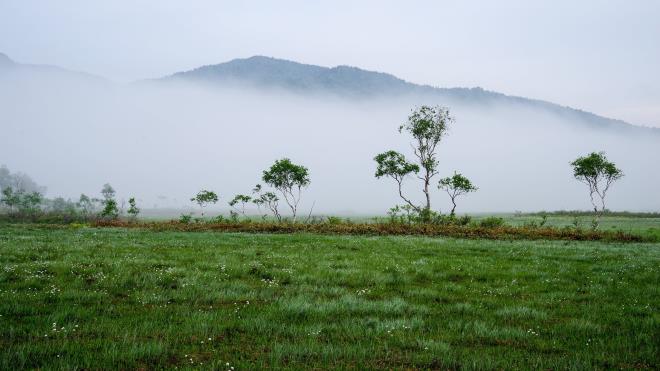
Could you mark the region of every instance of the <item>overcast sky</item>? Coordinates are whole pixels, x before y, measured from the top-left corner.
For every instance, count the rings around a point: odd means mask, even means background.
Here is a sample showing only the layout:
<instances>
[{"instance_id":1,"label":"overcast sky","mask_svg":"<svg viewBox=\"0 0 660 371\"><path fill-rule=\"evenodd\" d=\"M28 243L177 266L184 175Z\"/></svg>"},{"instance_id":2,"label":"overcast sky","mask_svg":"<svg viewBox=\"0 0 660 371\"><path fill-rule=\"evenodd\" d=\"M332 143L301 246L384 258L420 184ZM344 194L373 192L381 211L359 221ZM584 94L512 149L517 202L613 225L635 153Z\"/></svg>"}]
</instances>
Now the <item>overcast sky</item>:
<instances>
[{"instance_id":1,"label":"overcast sky","mask_svg":"<svg viewBox=\"0 0 660 371\"><path fill-rule=\"evenodd\" d=\"M0 51L23 63L51 64L101 75L120 82L158 76L241 57L264 55L327 66L345 64L394 74L409 81L445 87L476 86L509 94L542 99L647 126L660 126L660 1L650 0L468 1L464 0L406 1L216 1L119 0L105 1L73 0L44 1L38 0L1 0L0 5Z\"/></svg>"}]
</instances>

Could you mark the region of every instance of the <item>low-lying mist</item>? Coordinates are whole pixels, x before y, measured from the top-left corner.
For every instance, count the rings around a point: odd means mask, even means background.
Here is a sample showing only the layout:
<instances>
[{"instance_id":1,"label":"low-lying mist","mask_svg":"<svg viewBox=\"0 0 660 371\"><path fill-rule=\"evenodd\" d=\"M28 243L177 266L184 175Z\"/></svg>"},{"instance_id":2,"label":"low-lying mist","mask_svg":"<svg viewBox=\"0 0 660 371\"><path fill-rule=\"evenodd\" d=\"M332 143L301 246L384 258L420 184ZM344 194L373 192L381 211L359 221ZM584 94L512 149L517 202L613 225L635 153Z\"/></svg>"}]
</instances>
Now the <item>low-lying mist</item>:
<instances>
[{"instance_id":1,"label":"low-lying mist","mask_svg":"<svg viewBox=\"0 0 660 371\"><path fill-rule=\"evenodd\" d=\"M434 182L459 170L480 189L459 200L457 213L526 210L590 209L587 187L573 179L569 161L593 151L604 151L625 173L625 177L613 186L607 198L610 210L660 211L660 171L660 137L632 130L597 129L552 113L511 104L485 105L444 101L427 97L351 100L327 96L299 96L280 91L261 91L245 88L212 89L181 83L144 83L122 86L89 81L65 82L60 79L10 79L6 76L0 82L0 162L15 171L23 171L48 188L48 197L61 196L77 199L79 194L97 195L106 181L116 189L119 199L135 196L143 208L191 208L189 200L200 188L214 190L222 197L217 207L222 209L235 193L248 193L275 159L286 157L309 168L312 182L303 195L301 210L308 210L315 201L314 213L353 214L384 214L388 208L400 203L393 180L374 178L375 154L393 148L412 158L410 138L396 130L416 104L448 105L457 121L439 147L440 173ZM451 207L448 196L436 188L432 208L446 212ZM411 197L422 200L421 183L413 177L406 180L406 190Z\"/></svg>"}]
</instances>

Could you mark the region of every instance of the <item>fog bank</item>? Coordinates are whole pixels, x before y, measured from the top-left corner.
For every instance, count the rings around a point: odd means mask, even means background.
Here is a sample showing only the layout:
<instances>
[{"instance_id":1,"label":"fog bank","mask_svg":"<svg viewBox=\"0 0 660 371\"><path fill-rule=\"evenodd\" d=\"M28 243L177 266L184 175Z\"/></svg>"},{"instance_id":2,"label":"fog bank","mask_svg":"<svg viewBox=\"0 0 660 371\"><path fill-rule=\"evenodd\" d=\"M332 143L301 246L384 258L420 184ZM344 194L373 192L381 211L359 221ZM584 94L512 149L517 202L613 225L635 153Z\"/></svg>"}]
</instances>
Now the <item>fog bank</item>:
<instances>
[{"instance_id":1,"label":"fog bank","mask_svg":"<svg viewBox=\"0 0 660 371\"><path fill-rule=\"evenodd\" d=\"M391 179L374 179L375 154L393 148L412 158L410 139L396 130L416 104L448 105L457 121L439 147L440 176L449 176L456 170L469 177L480 190L459 200L457 212L478 212L589 209L587 187L573 179L569 161L592 151L604 151L627 175L610 190L607 207L614 210L660 211L660 175L657 170L660 157L660 136L640 132L596 129L543 110L532 110L513 104L484 105L408 96L400 98L354 101L333 97L292 95L281 91L259 91L243 88L210 89L184 83L115 85L94 81L64 81L60 79L14 77L0 75L0 162L15 171L23 171L48 188L48 195L77 198L80 193L97 194L105 182L112 184L120 198L137 197L143 208L190 208L189 198L202 188L214 190L221 196L219 206L223 208L235 193L248 193L260 180L261 174L275 159L287 157L310 168L311 186L304 192L301 210L306 210L315 202L315 213L356 214L384 214L390 206L400 203ZM436 188L433 198L434 209L446 212L451 207L448 196ZM405 188L411 197L421 200L421 183L410 177Z\"/></svg>"}]
</instances>

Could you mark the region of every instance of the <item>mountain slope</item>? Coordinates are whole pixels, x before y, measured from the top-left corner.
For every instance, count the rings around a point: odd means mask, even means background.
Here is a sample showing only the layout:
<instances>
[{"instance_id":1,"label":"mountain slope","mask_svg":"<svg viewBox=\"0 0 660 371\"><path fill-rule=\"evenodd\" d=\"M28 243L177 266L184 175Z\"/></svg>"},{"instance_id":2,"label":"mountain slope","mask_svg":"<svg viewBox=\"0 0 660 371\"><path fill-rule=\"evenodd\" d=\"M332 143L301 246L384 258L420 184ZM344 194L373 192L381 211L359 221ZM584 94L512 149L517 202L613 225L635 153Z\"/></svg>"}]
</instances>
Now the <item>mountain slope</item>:
<instances>
[{"instance_id":1,"label":"mountain slope","mask_svg":"<svg viewBox=\"0 0 660 371\"><path fill-rule=\"evenodd\" d=\"M330 68L261 56L254 56L246 59L237 59L224 63L200 67L189 71L181 72L160 79L160 81L190 81L215 86L230 86L241 85L259 89L270 88L282 89L299 94L330 94L351 99L368 99L378 97L400 97L405 95L437 98L444 104L478 104L478 105L503 103L514 104L533 109L541 109L571 119L578 119L586 125L627 130L637 128L660 134L660 130L632 125L624 121L603 117L592 113L539 100L506 95L478 88L441 88L410 83L389 74L364 70L355 67L339 66Z\"/></svg>"},{"instance_id":2,"label":"mountain slope","mask_svg":"<svg viewBox=\"0 0 660 371\"><path fill-rule=\"evenodd\" d=\"M15 62L5 54L0 53L0 77L22 80L31 79L31 80L47 78L53 80L58 80L61 82L67 82L73 80L77 82L85 82L99 84L106 84L109 82L101 77L84 72L74 71L56 66L47 65L25 64Z\"/></svg>"}]
</instances>

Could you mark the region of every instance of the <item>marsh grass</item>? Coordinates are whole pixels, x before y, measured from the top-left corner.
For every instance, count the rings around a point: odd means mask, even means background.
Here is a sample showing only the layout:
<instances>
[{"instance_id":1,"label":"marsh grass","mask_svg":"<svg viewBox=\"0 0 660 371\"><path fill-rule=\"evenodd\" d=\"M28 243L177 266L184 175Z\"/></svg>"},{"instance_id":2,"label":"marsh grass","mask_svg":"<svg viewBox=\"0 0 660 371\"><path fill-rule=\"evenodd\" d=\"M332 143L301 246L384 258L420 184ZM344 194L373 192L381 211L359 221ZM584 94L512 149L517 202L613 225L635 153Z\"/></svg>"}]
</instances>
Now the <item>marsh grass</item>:
<instances>
[{"instance_id":1,"label":"marsh grass","mask_svg":"<svg viewBox=\"0 0 660 371\"><path fill-rule=\"evenodd\" d=\"M589 241L649 242L658 240L657 236L628 233L618 230L610 230L606 231L564 227L533 227L522 225L515 226L503 224L503 218L489 218L497 219L498 223L485 223L465 225L447 224L438 224L378 223L341 222L299 223L254 221L248 220L232 222L221 222L210 220L193 223L183 223L179 221L170 221L134 222L122 220L100 220L91 224L96 227L107 227L136 228L157 231L182 231L193 232L206 231L229 232L268 233L307 233L349 235L403 235L436 236L473 239L485 239L508 240L522 239L529 240L566 240Z\"/></svg>"},{"instance_id":2,"label":"marsh grass","mask_svg":"<svg viewBox=\"0 0 660 371\"><path fill-rule=\"evenodd\" d=\"M157 369L161 368L242 369L274 368L526 369L658 368L660 356L660 291L660 248L657 244L556 241L505 241L404 236L356 236L307 234L267 234L167 231L140 229L0 225L0 369Z\"/></svg>"}]
</instances>

